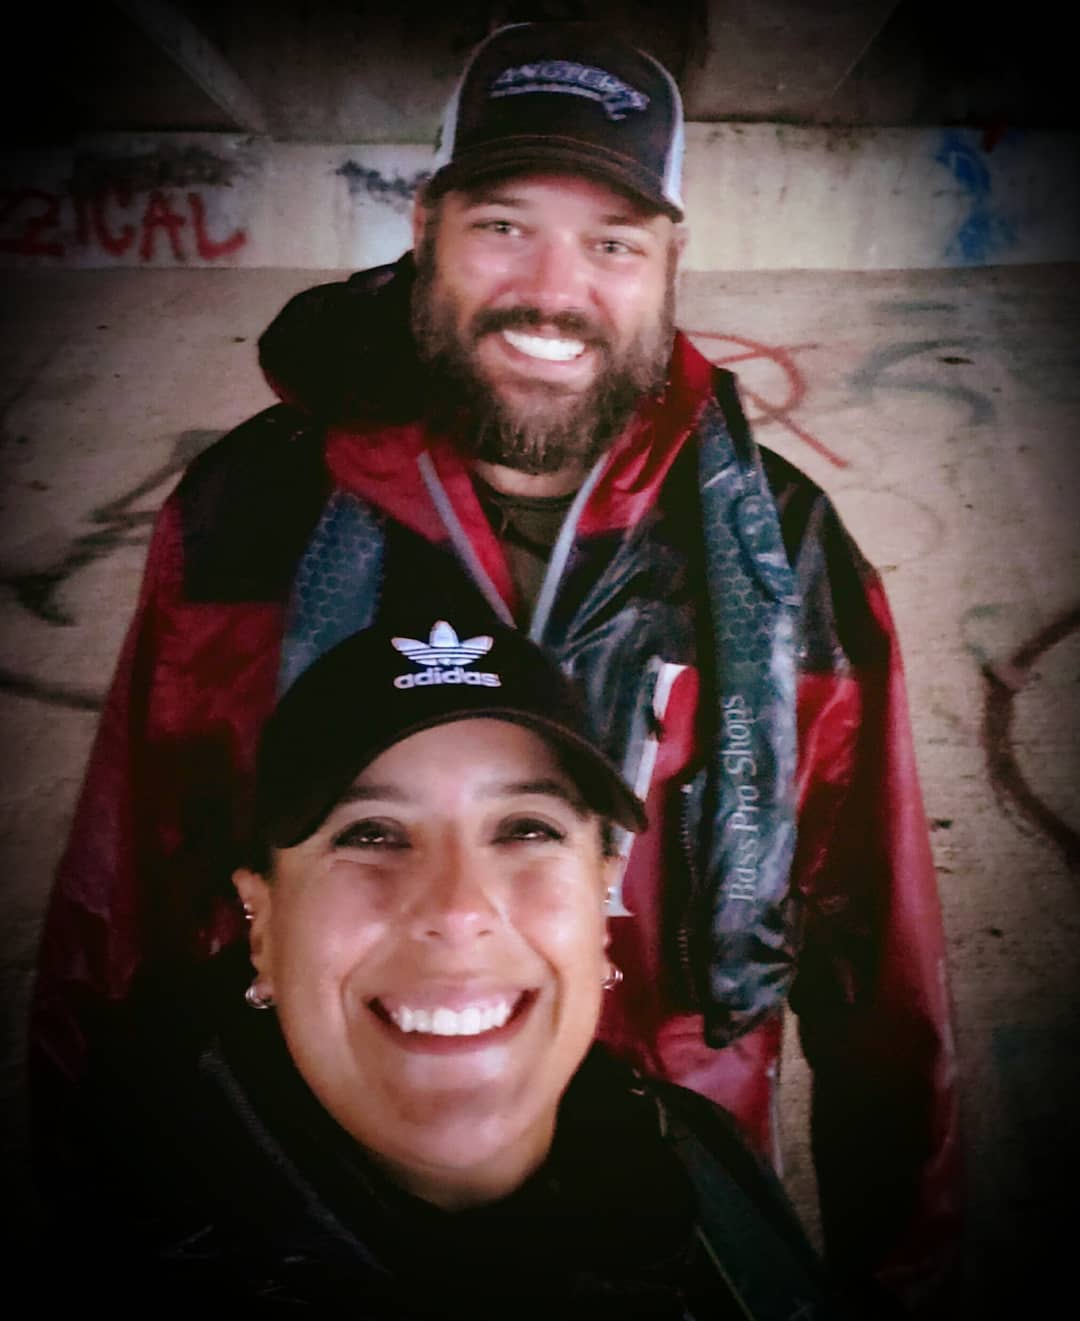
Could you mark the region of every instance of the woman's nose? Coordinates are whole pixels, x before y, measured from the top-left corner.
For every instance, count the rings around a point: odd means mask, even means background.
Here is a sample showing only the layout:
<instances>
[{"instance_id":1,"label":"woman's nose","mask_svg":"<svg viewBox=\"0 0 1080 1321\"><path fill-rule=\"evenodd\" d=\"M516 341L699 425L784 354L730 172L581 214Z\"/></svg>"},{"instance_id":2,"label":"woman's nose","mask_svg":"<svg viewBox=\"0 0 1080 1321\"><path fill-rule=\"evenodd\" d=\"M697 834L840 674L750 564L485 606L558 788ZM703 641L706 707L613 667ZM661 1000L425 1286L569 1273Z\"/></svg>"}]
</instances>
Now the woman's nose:
<instances>
[{"instance_id":1,"label":"woman's nose","mask_svg":"<svg viewBox=\"0 0 1080 1321\"><path fill-rule=\"evenodd\" d=\"M442 941L452 944L467 943L491 934L501 918L492 893L491 878L486 876L480 859L472 852L460 846L450 845L443 849L423 881L413 915L413 934L417 939Z\"/></svg>"}]
</instances>

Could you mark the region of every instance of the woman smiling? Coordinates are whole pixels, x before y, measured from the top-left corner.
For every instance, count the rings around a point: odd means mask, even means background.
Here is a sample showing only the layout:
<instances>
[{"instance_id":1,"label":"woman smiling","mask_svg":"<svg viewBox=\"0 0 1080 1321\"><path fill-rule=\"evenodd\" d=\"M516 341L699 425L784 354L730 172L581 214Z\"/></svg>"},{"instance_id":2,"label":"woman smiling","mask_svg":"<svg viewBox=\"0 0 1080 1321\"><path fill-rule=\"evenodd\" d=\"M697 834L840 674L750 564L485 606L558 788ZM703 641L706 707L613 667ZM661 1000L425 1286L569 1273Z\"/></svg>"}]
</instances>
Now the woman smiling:
<instances>
[{"instance_id":1,"label":"woman smiling","mask_svg":"<svg viewBox=\"0 0 1080 1321\"><path fill-rule=\"evenodd\" d=\"M643 807L592 742L572 683L522 635L484 621L473 634L441 620L357 634L320 657L283 696L259 744L252 836L234 880L249 919L250 950L228 950L194 973L144 990L120 1017L86 1108L81 1168L55 1190L59 1219L80 1213L79 1295L147 1305L155 1316L229 1301L255 1316L348 1309L361 1318L528 1316L671 1318L838 1316L817 1263L777 1184L743 1148L726 1116L699 1096L642 1078L592 1045L603 999L621 980L607 956L605 899L616 878L615 832L641 828Z\"/></svg>"}]
</instances>

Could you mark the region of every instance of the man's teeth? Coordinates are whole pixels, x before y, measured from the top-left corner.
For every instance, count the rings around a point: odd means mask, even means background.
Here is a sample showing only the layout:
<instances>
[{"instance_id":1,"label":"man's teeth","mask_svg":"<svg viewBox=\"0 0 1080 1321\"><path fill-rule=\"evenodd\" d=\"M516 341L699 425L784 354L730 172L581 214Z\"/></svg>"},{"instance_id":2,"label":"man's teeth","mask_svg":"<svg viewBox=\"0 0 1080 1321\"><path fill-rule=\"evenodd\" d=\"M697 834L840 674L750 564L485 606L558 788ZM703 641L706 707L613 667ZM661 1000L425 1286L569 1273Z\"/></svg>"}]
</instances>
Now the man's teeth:
<instances>
[{"instance_id":1,"label":"man's teeth","mask_svg":"<svg viewBox=\"0 0 1080 1321\"><path fill-rule=\"evenodd\" d=\"M440 1007L433 1010L402 1008L394 1010L390 1016L399 1030L407 1033L416 1032L442 1036L474 1036L504 1026L512 1011L512 1006L505 1001L496 1005L482 1007L470 1006L461 1011Z\"/></svg>"},{"instance_id":2,"label":"man's teeth","mask_svg":"<svg viewBox=\"0 0 1080 1321\"><path fill-rule=\"evenodd\" d=\"M585 345L581 340L548 338L507 329L503 331L505 338L515 349L532 357L550 361L570 361L584 352Z\"/></svg>"}]
</instances>

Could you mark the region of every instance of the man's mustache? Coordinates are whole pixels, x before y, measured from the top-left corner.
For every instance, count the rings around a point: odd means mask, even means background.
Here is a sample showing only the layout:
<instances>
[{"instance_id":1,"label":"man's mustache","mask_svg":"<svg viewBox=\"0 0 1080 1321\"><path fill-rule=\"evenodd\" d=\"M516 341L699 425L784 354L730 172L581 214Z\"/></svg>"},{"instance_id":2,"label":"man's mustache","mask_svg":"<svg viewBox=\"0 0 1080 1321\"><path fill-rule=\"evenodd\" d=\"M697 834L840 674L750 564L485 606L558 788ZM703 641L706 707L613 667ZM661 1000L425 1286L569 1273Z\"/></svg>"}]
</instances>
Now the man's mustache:
<instances>
[{"instance_id":1,"label":"man's mustache","mask_svg":"<svg viewBox=\"0 0 1080 1321\"><path fill-rule=\"evenodd\" d=\"M603 329L583 312L569 310L553 313L546 313L535 307L517 306L504 308L483 309L475 314L471 326L474 342L488 334L510 329L525 331L542 329L555 330L561 337L577 339L593 345L606 347L608 342Z\"/></svg>"}]
</instances>

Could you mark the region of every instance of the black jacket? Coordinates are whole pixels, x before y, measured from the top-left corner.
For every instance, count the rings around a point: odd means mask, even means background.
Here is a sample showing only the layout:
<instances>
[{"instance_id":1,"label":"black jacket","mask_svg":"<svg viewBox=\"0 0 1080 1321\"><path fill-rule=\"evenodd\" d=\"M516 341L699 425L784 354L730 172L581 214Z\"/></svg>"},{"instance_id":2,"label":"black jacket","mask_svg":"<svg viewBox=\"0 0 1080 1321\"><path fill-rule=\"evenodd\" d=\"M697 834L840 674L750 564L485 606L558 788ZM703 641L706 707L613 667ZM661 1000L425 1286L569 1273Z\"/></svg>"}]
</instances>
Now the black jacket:
<instances>
[{"instance_id":1,"label":"black jacket","mask_svg":"<svg viewBox=\"0 0 1080 1321\"><path fill-rule=\"evenodd\" d=\"M78 1156L53 1174L51 1240L79 1246L66 1279L83 1301L107 1302L120 1316L141 1306L157 1317L236 1305L240 1316L349 1313L363 1318L473 1317L656 1318L703 1321L707 1318L788 1318L803 1299L821 1307L805 1316L840 1316L822 1272L777 1182L744 1145L724 1111L683 1088L646 1082L597 1047L588 1055L563 1099L552 1153L525 1185L499 1203L451 1214L415 1199L390 1182L315 1100L291 1062L273 1013L253 1013L242 1001L248 963L235 950L217 958L183 985L144 986L116 1021L90 1072Z\"/></svg>"}]
</instances>

